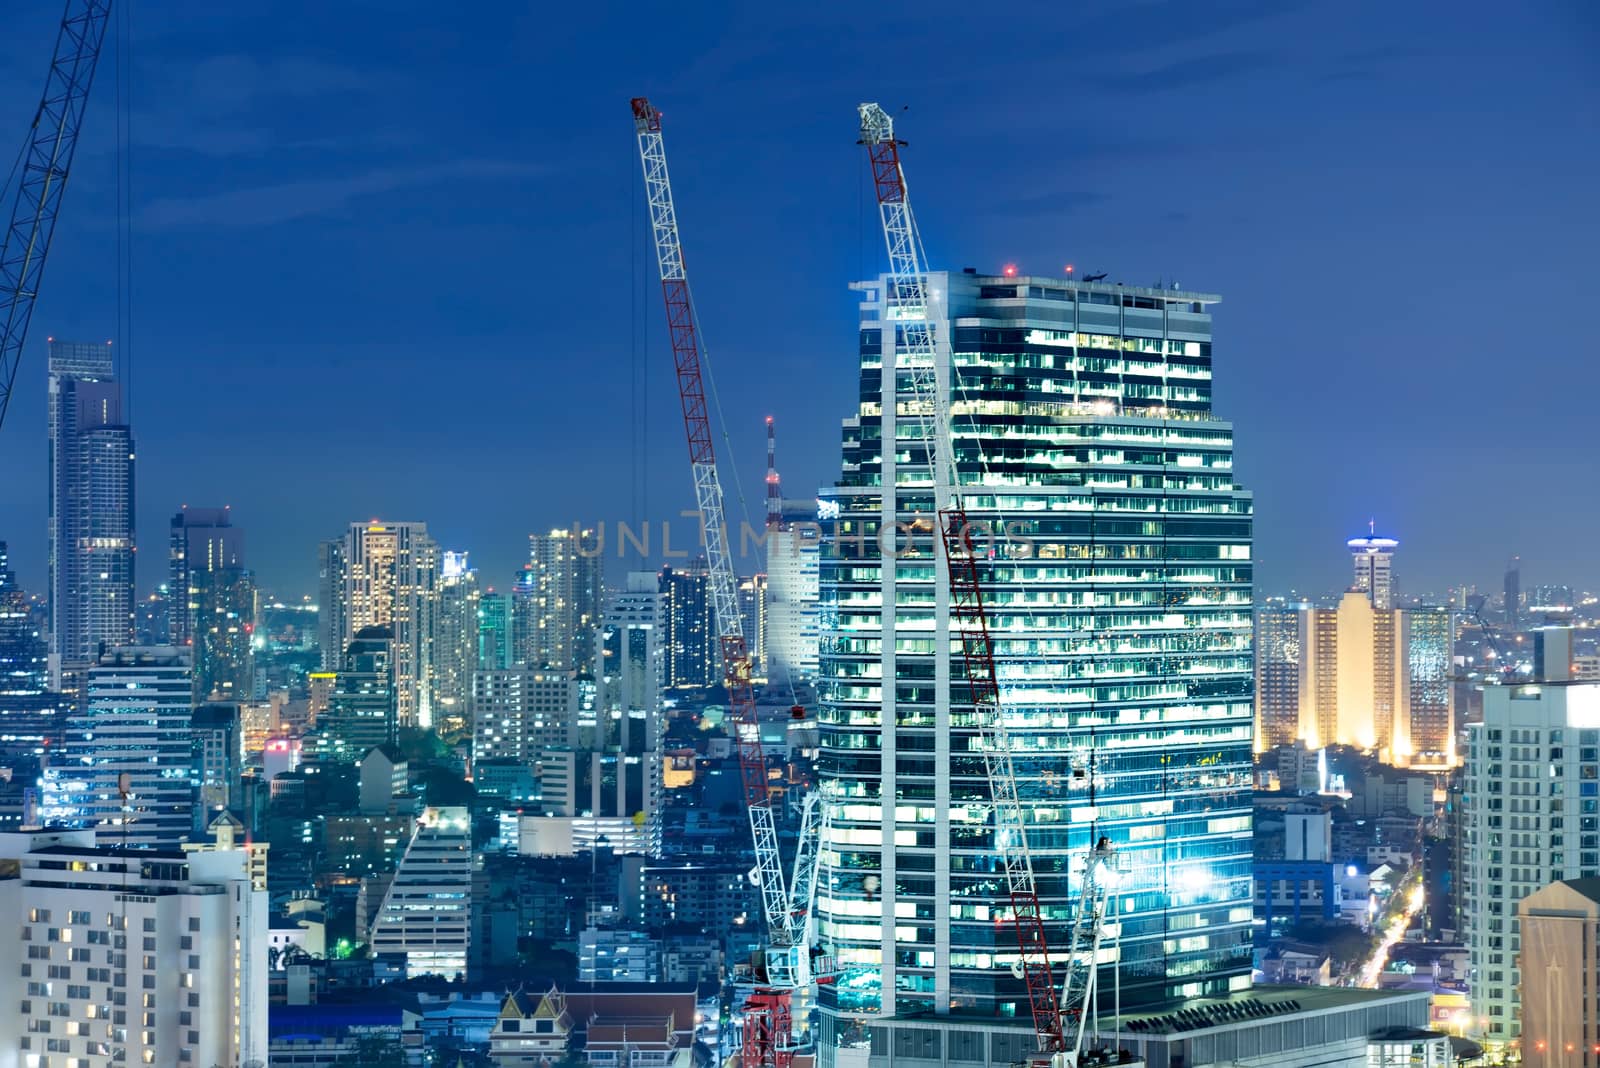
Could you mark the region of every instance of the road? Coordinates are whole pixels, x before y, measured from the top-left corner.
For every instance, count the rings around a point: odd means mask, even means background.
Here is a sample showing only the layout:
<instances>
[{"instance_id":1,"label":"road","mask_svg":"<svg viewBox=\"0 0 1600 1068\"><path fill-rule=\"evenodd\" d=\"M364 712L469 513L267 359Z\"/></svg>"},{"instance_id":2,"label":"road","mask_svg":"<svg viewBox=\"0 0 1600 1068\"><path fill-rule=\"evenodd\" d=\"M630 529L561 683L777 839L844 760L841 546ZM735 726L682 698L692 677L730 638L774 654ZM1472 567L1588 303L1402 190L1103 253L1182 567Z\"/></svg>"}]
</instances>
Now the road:
<instances>
[{"instance_id":1,"label":"road","mask_svg":"<svg viewBox=\"0 0 1600 1068\"><path fill-rule=\"evenodd\" d=\"M1388 962L1389 953L1396 942L1401 940L1417 914L1422 910L1425 900L1425 890L1419 879L1410 879L1406 887L1396 892L1404 895L1404 907L1398 912L1391 911L1381 939L1372 956L1360 971L1356 986L1364 988L1377 988L1378 977Z\"/></svg>"}]
</instances>

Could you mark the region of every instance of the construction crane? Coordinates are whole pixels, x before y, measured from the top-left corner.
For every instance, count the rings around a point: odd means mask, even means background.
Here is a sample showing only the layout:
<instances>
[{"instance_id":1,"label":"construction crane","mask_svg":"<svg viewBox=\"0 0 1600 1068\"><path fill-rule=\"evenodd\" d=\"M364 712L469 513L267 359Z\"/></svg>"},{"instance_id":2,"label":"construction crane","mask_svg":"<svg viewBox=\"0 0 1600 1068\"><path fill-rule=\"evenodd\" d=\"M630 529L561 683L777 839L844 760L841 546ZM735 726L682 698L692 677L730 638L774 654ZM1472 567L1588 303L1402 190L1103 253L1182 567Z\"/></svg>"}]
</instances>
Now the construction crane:
<instances>
[{"instance_id":1,"label":"construction crane","mask_svg":"<svg viewBox=\"0 0 1600 1068\"><path fill-rule=\"evenodd\" d=\"M20 173L11 216L0 250L0 382L0 426L8 409L51 242L109 18L111 0L67 0L43 95L33 118L19 163Z\"/></svg>"},{"instance_id":2,"label":"construction crane","mask_svg":"<svg viewBox=\"0 0 1600 1068\"><path fill-rule=\"evenodd\" d=\"M998 685L993 643L983 598L980 558L957 478L946 389L938 383L941 345L933 323L943 317L943 295L930 287L924 266L926 257L910 205L892 119L876 102L859 105L860 141L867 146L889 260L883 315L897 334L884 365L909 378L914 398L908 406L896 396L895 410L911 410L918 421L930 471L938 538L947 568L950 628L960 644L968 697L978 723L995 824L994 842L1003 862L1010 905L1009 921L1019 945L1018 973L1026 985L1040 1056L1057 1068L1076 1068L1082 1058L1086 1017L1094 1002L1094 980L1104 928L1105 878L1114 851L1108 839L1097 841L1087 862L1068 949L1061 997L1056 994L1054 973Z\"/></svg>"},{"instance_id":3,"label":"construction crane","mask_svg":"<svg viewBox=\"0 0 1600 1068\"><path fill-rule=\"evenodd\" d=\"M792 1012L793 992L810 985L809 904L802 910L787 888L780 857L775 811L752 683L752 667L741 618L707 400L698 325L688 281L661 132L661 113L642 97L631 102L693 476L729 708L755 851L755 879L762 898L767 940L762 981L745 1008L744 1068L789 1068L796 1048Z\"/></svg>"}]
</instances>

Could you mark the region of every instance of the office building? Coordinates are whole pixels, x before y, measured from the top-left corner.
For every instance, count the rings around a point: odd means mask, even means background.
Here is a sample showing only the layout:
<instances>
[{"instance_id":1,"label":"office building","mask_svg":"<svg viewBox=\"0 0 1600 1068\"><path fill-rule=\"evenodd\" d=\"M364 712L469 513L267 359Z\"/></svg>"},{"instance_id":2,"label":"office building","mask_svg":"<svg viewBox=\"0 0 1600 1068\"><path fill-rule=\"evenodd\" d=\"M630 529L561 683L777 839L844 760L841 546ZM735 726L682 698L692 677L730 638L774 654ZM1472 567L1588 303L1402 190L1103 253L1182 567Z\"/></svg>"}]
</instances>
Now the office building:
<instances>
[{"instance_id":1,"label":"office building","mask_svg":"<svg viewBox=\"0 0 1600 1068\"><path fill-rule=\"evenodd\" d=\"M169 611L169 644L180 646L189 644L194 635L194 620L199 607L195 602L194 579L196 575L244 566L244 531L231 523L230 507L192 508L186 505L170 520L168 593L177 603L177 607Z\"/></svg>"},{"instance_id":2,"label":"office building","mask_svg":"<svg viewBox=\"0 0 1600 1068\"><path fill-rule=\"evenodd\" d=\"M257 590L253 572L237 565L212 569L191 568L189 580L190 627L189 641L193 650L195 700L248 701L254 696L255 660L253 643L257 602Z\"/></svg>"},{"instance_id":3,"label":"office building","mask_svg":"<svg viewBox=\"0 0 1600 1068\"><path fill-rule=\"evenodd\" d=\"M365 627L384 626L392 630L392 661L398 721L401 725L426 727L432 724L434 642L442 560L437 543L429 536L424 523L374 521L352 524L343 538L323 544L321 552L323 667L334 667L331 650L344 650Z\"/></svg>"},{"instance_id":4,"label":"office building","mask_svg":"<svg viewBox=\"0 0 1600 1068\"><path fill-rule=\"evenodd\" d=\"M82 679L102 646L126 646L133 641L135 541L134 446L110 345L50 341L48 370L50 641L54 689L81 695Z\"/></svg>"},{"instance_id":5,"label":"office building","mask_svg":"<svg viewBox=\"0 0 1600 1068\"><path fill-rule=\"evenodd\" d=\"M573 672L541 671L525 668L478 671L474 677L471 714L474 762L506 759L530 766L541 747L583 746L587 740L581 736L579 726L580 683Z\"/></svg>"},{"instance_id":6,"label":"office building","mask_svg":"<svg viewBox=\"0 0 1600 1068\"><path fill-rule=\"evenodd\" d=\"M935 272L928 277L943 310L934 331L951 342L937 381L961 375L950 394L957 465L969 518L997 534L982 575L1007 716L1039 890L1052 944L1064 945L1076 867L1099 835L1111 838L1129 865L1121 887L1121 989L1124 1006L1247 989L1251 969L1252 501L1234 481L1232 427L1211 412L1211 295L1172 290ZM886 388L899 315L884 277L861 284L859 411L844 421L841 478L820 500L824 541L820 565L819 776L830 800L837 879L819 891L815 913L840 975L819 991L826 1031L838 1017L967 1011L986 1017L1029 1014L1011 934L995 925L1008 906L975 723L951 631L936 547L911 527L935 506L922 421L901 416L918 405L908 374ZM917 536L890 537L896 521Z\"/></svg>"},{"instance_id":7,"label":"office building","mask_svg":"<svg viewBox=\"0 0 1600 1068\"><path fill-rule=\"evenodd\" d=\"M1375 525L1369 525L1369 534L1348 539L1347 546L1351 551L1354 567L1354 578L1351 589L1363 593L1375 610L1384 611L1394 608L1394 591L1392 569L1393 553L1399 542L1393 538L1375 535Z\"/></svg>"},{"instance_id":8,"label":"office building","mask_svg":"<svg viewBox=\"0 0 1600 1068\"><path fill-rule=\"evenodd\" d=\"M768 671L769 678L798 682L816 677L819 640L819 563L821 539L814 502L784 502L781 523L767 530L766 556L767 578L767 644L771 662Z\"/></svg>"},{"instance_id":9,"label":"office building","mask_svg":"<svg viewBox=\"0 0 1600 1068\"><path fill-rule=\"evenodd\" d=\"M249 851L229 845L189 853L174 848L128 851L97 844L89 831L38 831L0 834L0 910L20 941L8 964L0 964L0 1068L164 1066L262 1065L267 1055L267 893L252 883Z\"/></svg>"},{"instance_id":10,"label":"office building","mask_svg":"<svg viewBox=\"0 0 1600 1068\"><path fill-rule=\"evenodd\" d=\"M373 923L369 940L376 956L404 956L405 976L440 975L450 978L465 977L471 931L473 858L470 811L463 807L428 807L424 812L398 866Z\"/></svg>"},{"instance_id":11,"label":"office building","mask_svg":"<svg viewBox=\"0 0 1600 1068\"><path fill-rule=\"evenodd\" d=\"M44 825L93 829L99 844L175 850L192 831L192 686L189 650L169 646L145 647L113 648L101 654L87 674L86 710L70 715L62 757L48 769L43 779L40 818ZM127 776L127 796L118 788L121 777Z\"/></svg>"},{"instance_id":12,"label":"office building","mask_svg":"<svg viewBox=\"0 0 1600 1068\"><path fill-rule=\"evenodd\" d=\"M196 706L191 718L192 775L196 793L194 819L195 831L209 826L220 810L240 808L242 800L242 780L245 753L239 704L214 702Z\"/></svg>"},{"instance_id":13,"label":"office building","mask_svg":"<svg viewBox=\"0 0 1600 1068\"><path fill-rule=\"evenodd\" d=\"M7 544L0 540L0 762L21 757L41 757L50 745L59 744L62 721L59 697L50 691L48 645L39 615L27 594L18 587L14 573L10 570Z\"/></svg>"},{"instance_id":14,"label":"office building","mask_svg":"<svg viewBox=\"0 0 1600 1068\"><path fill-rule=\"evenodd\" d=\"M750 655L752 668L757 678L765 678L768 669L767 642L767 577L763 572L739 580L737 591L746 648Z\"/></svg>"},{"instance_id":15,"label":"office building","mask_svg":"<svg viewBox=\"0 0 1600 1068\"><path fill-rule=\"evenodd\" d=\"M477 665L479 669L491 670L509 668L513 665L511 612L508 596L497 593L490 587L480 598L477 639L478 659Z\"/></svg>"},{"instance_id":16,"label":"office building","mask_svg":"<svg viewBox=\"0 0 1600 1068\"><path fill-rule=\"evenodd\" d=\"M1571 681L1564 662L1551 662L1544 678L1529 684L1485 687L1482 722L1469 724L1463 796L1462 923L1470 961L1471 1015L1491 1042L1506 1042L1519 1037L1518 988L1527 978L1518 971L1518 954L1527 950L1518 914L1519 903L1549 882L1600 877L1600 683Z\"/></svg>"},{"instance_id":17,"label":"office building","mask_svg":"<svg viewBox=\"0 0 1600 1068\"><path fill-rule=\"evenodd\" d=\"M1392 538L1363 537L1349 541L1356 563L1356 586L1347 591L1334 609L1301 604L1265 604L1256 613L1257 750L1261 751L1302 740L1312 749L1331 744L1348 745L1376 752L1384 762L1402 766L1447 768L1457 764L1455 692L1452 685L1455 615L1444 607L1380 608L1374 602L1393 602Z\"/></svg>"},{"instance_id":18,"label":"office building","mask_svg":"<svg viewBox=\"0 0 1600 1068\"><path fill-rule=\"evenodd\" d=\"M1591 1068L1599 1059L1593 1055L1600 1051L1600 1006L1596 1006L1596 992L1600 990L1600 877L1556 881L1524 897L1518 907L1521 944L1521 987L1519 993L1522 1017L1522 1064L1528 1068Z\"/></svg>"},{"instance_id":19,"label":"office building","mask_svg":"<svg viewBox=\"0 0 1600 1068\"><path fill-rule=\"evenodd\" d=\"M665 685L672 688L703 688L719 684L722 678L721 655L709 586L709 573L702 561L689 568L663 567L659 574L660 610L664 633Z\"/></svg>"},{"instance_id":20,"label":"office building","mask_svg":"<svg viewBox=\"0 0 1600 1068\"><path fill-rule=\"evenodd\" d=\"M518 661L535 668L574 669L582 673L593 673L594 636L602 615L602 555L594 531L557 529L545 534L530 534L530 563L519 580L514 599L523 591L523 582L528 583L529 612L526 636L517 651Z\"/></svg>"},{"instance_id":21,"label":"office building","mask_svg":"<svg viewBox=\"0 0 1600 1068\"><path fill-rule=\"evenodd\" d=\"M479 668L478 656L481 598L476 572L467 565L467 553L447 552L442 553L436 633L433 644L435 664L433 676L435 717L440 722L465 720L469 713L473 673Z\"/></svg>"},{"instance_id":22,"label":"office building","mask_svg":"<svg viewBox=\"0 0 1600 1068\"><path fill-rule=\"evenodd\" d=\"M355 764L373 747L394 743L397 737L397 722L393 632L388 626L373 626L361 630L345 652L342 665L336 673L327 709L318 717L316 759L324 763Z\"/></svg>"}]
</instances>

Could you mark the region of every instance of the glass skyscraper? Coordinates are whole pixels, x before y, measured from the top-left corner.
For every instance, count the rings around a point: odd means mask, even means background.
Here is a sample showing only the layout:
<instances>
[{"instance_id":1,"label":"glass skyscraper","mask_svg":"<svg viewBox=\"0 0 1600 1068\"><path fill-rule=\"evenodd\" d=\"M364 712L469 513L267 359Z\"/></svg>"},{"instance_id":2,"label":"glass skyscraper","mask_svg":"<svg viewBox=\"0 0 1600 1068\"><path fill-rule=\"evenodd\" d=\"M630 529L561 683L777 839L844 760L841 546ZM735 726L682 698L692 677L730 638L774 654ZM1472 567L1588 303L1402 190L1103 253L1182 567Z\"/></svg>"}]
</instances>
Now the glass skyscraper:
<instances>
[{"instance_id":1,"label":"glass skyscraper","mask_svg":"<svg viewBox=\"0 0 1600 1068\"><path fill-rule=\"evenodd\" d=\"M1211 295L1044 278L966 274L930 274L941 356L934 376L950 398L956 463L969 520L994 532L980 568L1035 872L1054 946L1062 946L1086 851L1102 834L1118 845L1126 867L1117 886L1124 1005L1225 992L1249 986L1251 921L1252 502L1232 478L1232 427L1211 413ZM837 982L820 987L825 1046L841 1015L929 1012L1027 1018L1028 1004L1011 927L978 731L948 627L948 599L931 533L932 485L915 386L903 355L886 375L898 313L882 279L861 283L859 410L844 422L841 478L822 498L820 695L821 778L833 819L816 910L821 941L840 967Z\"/></svg>"}]
</instances>

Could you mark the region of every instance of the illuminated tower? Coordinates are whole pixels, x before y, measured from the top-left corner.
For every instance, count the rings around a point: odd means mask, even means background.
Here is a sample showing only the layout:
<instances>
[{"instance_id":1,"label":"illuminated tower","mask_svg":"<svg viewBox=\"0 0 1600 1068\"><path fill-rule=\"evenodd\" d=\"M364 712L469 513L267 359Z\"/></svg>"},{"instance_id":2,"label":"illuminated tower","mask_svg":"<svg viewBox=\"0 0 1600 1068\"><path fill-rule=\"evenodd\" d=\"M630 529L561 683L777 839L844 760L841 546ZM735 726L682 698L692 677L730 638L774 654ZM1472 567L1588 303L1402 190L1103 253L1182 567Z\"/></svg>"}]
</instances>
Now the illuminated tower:
<instances>
[{"instance_id":1,"label":"illuminated tower","mask_svg":"<svg viewBox=\"0 0 1600 1068\"><path fill-rule=\"evenodd\" d=\"M1364 593L1374 609L1386 612L1394 607L1393 598L1392 557L1398 541L1392 538L1375 535L1375 524L1369 523L1369 534L1349 539L1346 544L1352 553L1354 572L1352 589Z\"/></svg>"},{"instance_id":2,"label":"illuminated tower","mask_svg":"<svg viewBox=\"0 0 1600 1068\"><path fill-rule=\"evenodd\" d=\"M1252 901L1252 498L1234 481L1232 426L1212 413L1211 295L1031 276L931 273L942 356L933 373L951 401L955 458L969 520L1000 535L983 555L983 590L1041 902L1054 946L1066 943L1065 918L1078 890L1071 866L1104 834L1131 863L1120 887L1123 1005L1223 994L1250 986ZM996 926L1009 905L975 716L967 702L958 641L952 648L948 594L927 526L934 498L910 374L891 372L896 330L885 277L860 283L858 412L843 422L841 477L822 497L819 777L830 801L835 862L816 904L819 931L839 970L836 982L818 988L826 1015L945 1013L1026 1017L1030 1006L1011 935Z\"/></svg>"}]
</instances>

